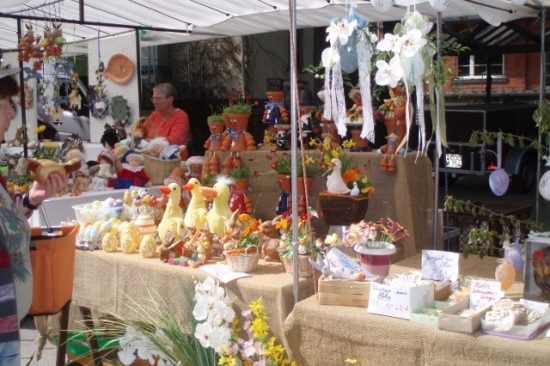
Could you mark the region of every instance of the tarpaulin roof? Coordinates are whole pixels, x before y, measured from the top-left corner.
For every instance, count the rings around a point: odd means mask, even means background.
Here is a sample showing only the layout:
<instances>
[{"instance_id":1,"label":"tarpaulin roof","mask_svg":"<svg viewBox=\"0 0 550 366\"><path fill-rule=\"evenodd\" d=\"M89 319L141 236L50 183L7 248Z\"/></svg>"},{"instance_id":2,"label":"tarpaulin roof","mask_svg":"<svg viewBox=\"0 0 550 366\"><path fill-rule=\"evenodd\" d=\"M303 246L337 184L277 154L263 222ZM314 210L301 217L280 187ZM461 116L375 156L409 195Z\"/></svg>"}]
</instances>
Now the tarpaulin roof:
<instances>
[{"instance_id":1,"label":"tarpaulin roof","mask_svg":"<svg viewBox=\"0 0 550 366\"><path fill-rule=\"evenodd\" d=\"M17 21L11 17L32 18L23 22L30 23L41 33L46 23L57 20L63 23L64 35L68 42L76 42L113 35L135 29L148 30L142 33L143 45L163 44L192 41L215 37L247 35L289 29L289 0L118 0L114 1L96 0L2 0L0 14L0 49L14 49L17 45ZM345 16L350 5L357 5L359 13L371 22L400 20L410 4L423 14L435 17L435 12L426 0L395 0L390 10L383 12L374 7L370 1L344 0L296 0L296 24L298 28L326 26L332 18ZM516 5L510 0L449 0L448 8L442 13L444 18L480 17L492 24L522 18L538 16L539 0L529 0L523 5Z\"/></svg>"}]
</instances>

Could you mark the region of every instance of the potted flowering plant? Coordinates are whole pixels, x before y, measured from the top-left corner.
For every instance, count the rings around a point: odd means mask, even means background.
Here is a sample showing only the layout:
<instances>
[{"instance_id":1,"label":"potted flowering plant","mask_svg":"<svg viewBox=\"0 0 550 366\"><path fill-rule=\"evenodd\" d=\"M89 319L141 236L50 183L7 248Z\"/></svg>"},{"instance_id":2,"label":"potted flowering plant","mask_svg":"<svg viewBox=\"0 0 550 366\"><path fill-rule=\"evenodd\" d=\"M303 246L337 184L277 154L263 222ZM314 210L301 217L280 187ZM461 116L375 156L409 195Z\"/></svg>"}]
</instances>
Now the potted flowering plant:
<instances>
[{"instance_id":1,"label":"potted flowering plant","mask_svg":"<svg viewBox=\"0 0 550 366\"><path fill-rule=\"evenodd\" d=\"M224 254L228 264L234 272L250 272L256 269L260 255L259 245L260 245L259 229L260 221L247 214L239 214L235 224L228 224L230 227L229 239L224 244Z\"/></svg>"},{"instance_id":2,"label":"potted flowering plant","mask_svg":"<svg viewBox=\"0 0 550 366\"><path fill-rule=\"evenodd\" d=\"M315 255L320 252L320 251L315 244L315 238L312 232L310 220L309 221L307 213L304 213L299 216L298 229L298 237L299 245L298 249L299 253L299 276L305 278L312 277L312 269L307 259ZM283 215L283 218L277 222L276 227L281 232L281 239L279 252L279 256L286 272L289 274L293 274L293 251L291 225L291 218L287 215Z\"/></svg>"},{"instance_id":3,"label":"potted flowering plant","mask_svg":"<svg viewBox=\"0 0 550 366\"><path fill-rule=\"evenodd\" d=\"M382 218L375 222L362 220L358 223L350 225L349 229L344 237L344 243L348 246L353 246L354 250L360 255L361 264L368 272L387 277L391 260L391 255L397 251L394 243L409 236L407 230L397 222L389 218Z\"/></svg>"},{"instance_id":4,"label":"potted flowering plant","mask_svg":"<svg viewBox=\"0 0 550 366\"><path fill-rule=\"evenodd\" d=\"M334 146L327 137L321 144L309 143L320 151L318 164L324 171L323 176L330 175L327 179L327 190L319 193L318 197L317 208L320 217L329 225L335 225L346 226L359 221L364 218L368 208L368 203L369 195L374 192L374 187L361 167L353 166L352 159L341 152L343 148ZM340 176L341 182L346 187L348 193L336 194L328 188L330 178L335 175ZM336 158L340 164L339 171L335 171L337 168L334 163ZM345 146L349 147L353 145L351 141L344 141Z\"/></svg>"}]
</instances>

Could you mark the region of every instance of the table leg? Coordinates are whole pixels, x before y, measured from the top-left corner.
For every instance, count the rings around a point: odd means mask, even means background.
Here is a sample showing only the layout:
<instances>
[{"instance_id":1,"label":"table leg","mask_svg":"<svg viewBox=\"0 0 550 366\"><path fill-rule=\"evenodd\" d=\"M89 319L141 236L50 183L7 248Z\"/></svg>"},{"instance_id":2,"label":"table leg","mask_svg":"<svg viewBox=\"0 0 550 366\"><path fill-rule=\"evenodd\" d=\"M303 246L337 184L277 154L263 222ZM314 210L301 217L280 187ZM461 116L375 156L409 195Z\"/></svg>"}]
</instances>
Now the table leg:
<instances>
[{"instance_id":1,"label":"table leg","mask_svg":"<svg viewBox=\"0 0 550 366\"><path fill-rule=\"evenodd\" d=\"M94 324L90 309L86 307L80 306L80 311L84 319L85 324L87 328L91 331L88 340L91 355L95 366L101 366L102 364L101 357L99 351L99 346L97 340L95 336L94 328Z\"/></svg>"},{"instance_id":2,"label":"table leg","mask_svg":"<svg viewBox=\"0 0 550 366\"><path fill-rule=\"evenodd\" d=\"M61 366L65 365L65 361L67 341L67 335L68 329L67 331L69 320L69 313L71 301L70 299L63 307L61 311L59 335L59 341L58 345L57 354L56 365Z\"/></svg>"}]
</instances>

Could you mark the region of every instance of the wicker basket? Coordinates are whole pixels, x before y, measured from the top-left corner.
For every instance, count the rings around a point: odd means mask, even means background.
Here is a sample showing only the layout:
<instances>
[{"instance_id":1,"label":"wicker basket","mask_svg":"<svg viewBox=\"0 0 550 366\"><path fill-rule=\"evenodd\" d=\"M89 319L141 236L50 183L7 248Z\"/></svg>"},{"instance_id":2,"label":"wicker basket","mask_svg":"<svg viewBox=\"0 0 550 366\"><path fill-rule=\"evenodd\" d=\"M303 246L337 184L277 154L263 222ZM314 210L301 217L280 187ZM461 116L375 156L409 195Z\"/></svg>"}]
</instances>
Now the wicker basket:
<instances>
[{"instance_id":1,"label":"wicker basket","mask_svg":"<svg viewBox=\"0 0 550 366\"><path fill-rule=\"evenodd\" d=\"M261 255L258 247L255 247L256 251L253 253L242 253L238 255L228 255L225 251L224 253L227 263L233 272L252 272L256 269Z\"/></svg>"},{"instance_id":2,"label":"wicker basket","mask_svg":"<svg viewBox=\"0 0 550 366\"><path fill-rule=\"evenodd\" d=\"M313 269L308 261L309 255L299 255L299 278L310 278L313 274ZM285 272L291 275L293 274L293 261L292 257L288 257L280 254L280 258L284 268Z\"/></svg>"},{"instance_id":3,"label":"wicker basket","mask_svg":"<svg viewBox=\"0 0 550 366\"><path fill-rule=\"evenodd\" d=\"M181 162L181 159L168 160L164 160L150 156L144 154L144 168L150 180L153 185L160 185L164 184L164 179L168 177L176 167L180 166Z\"/></svg>"}]
</instances>

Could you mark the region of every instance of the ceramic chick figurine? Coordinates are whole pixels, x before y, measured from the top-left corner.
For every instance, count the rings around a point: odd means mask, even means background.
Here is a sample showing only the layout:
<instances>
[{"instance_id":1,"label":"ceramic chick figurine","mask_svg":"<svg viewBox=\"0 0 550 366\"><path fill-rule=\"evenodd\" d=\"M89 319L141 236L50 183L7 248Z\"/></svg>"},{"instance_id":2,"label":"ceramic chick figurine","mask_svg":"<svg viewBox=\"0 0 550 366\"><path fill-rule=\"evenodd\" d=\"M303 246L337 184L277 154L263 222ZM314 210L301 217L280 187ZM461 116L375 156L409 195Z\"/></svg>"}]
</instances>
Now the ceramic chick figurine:
<instances>
[{"instance_id":1,"label":"ceramic chick figurine","mask_svg":"<svg viewBox=\"0 0 550 366\"><path fill-rule=\"evenodd\" d=\"M328 176L326 184L328 193L341 194L349 194L350 190L347 186L342 177L341 173L341 169L342 165L340 160L334 157L331 161L332 173Z\"/></svg>"},{"instance_id":2,"label":"ceramic chick figurine","mask_svg":"<svg viewBox=\"0 0 550 366\"><path fill-rule=\"evenodd\" d=\"M207 210L203 195L201 190L202 186L197 178L191 178L186 185L183 186L183 188L191 193L191 199L189 202L184 218L184 223L187 228L195 228L201 230L205 226Z\"/></svg>"},{"instance_id":3,"label":"ceramic chick figurine","mask_svg":"<svg viewBox=\"0 0 550 366\"><path fill-rule=\"evenodd\" d=\"M181 187L175 183L171 183L167 186L161 186L159 189L162 194L168 197L168 201L162 218L158 226L158 233L161 243L165 241L167 232L171 232L176 241L180 240L182 237L185 226L184 227L183 211L179 204L181 197Z\"/></svg>"},{"instance_id":4,"label":"ceramic chick figurine","mask_svg":"<svg viewBox=\"0 0 550 366\"><path fill-rule=\"evenodd\" d=\"M222 237L225 233L225 222L230 219L232 213L229 206L231 180L227 178L221 177L212 188L206 187L202 187L203 196L207 199L213 199L213 205L207 215L208 228L211 233Z\"/></svg>"}]
</instances>

